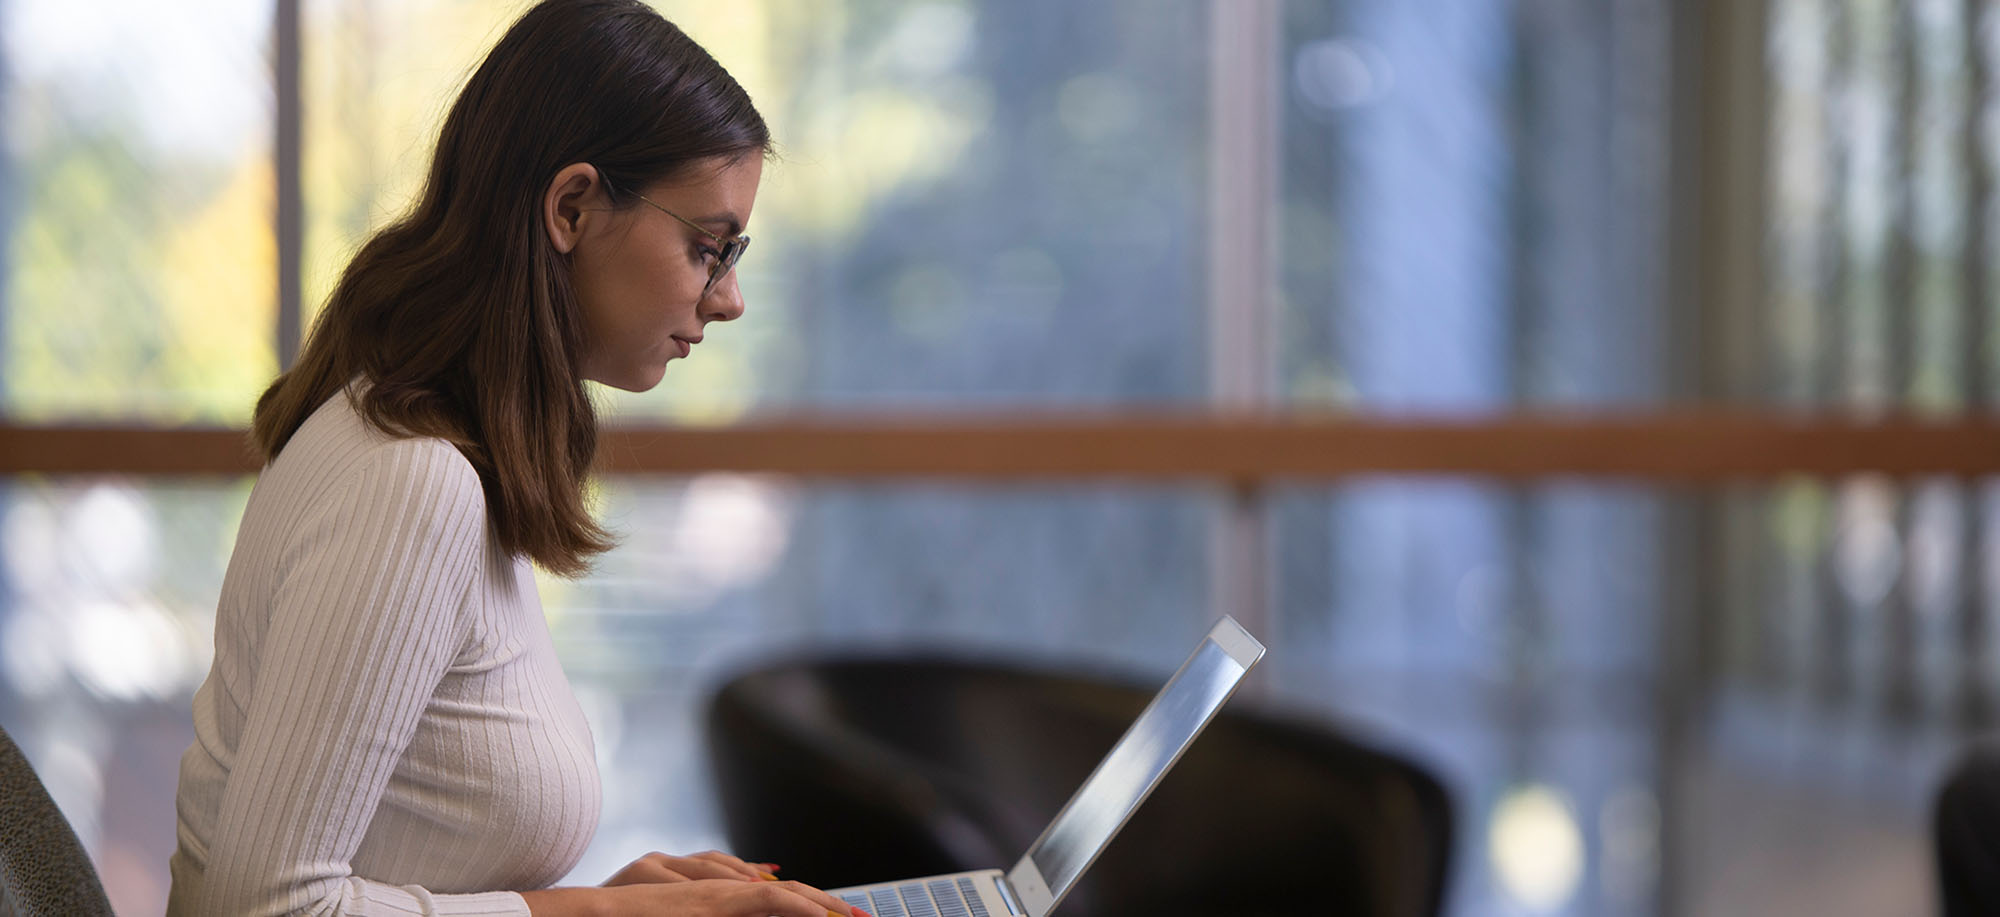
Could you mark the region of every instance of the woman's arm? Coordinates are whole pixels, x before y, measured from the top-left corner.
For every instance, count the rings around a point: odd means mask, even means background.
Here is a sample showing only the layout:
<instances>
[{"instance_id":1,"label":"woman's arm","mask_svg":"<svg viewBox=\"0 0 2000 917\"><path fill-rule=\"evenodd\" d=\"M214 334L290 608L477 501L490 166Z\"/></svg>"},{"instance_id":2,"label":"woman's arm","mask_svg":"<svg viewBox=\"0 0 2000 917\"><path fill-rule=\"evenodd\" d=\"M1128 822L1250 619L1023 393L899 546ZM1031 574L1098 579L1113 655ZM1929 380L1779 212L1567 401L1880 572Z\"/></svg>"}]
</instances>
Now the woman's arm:
<instances>
[{"instance_id":1,"label":"woman's arm","mask_svg":"<svg viewBox=\"0 0 2000 917\"><path fill-rule=\"evenodd\" d=\"M796 914L805 917L872 917L866 910L854 908L822 891L794 882L782 882L769 871L775 864L753 864L715 850L680 858L655 852L638 859L607 881L604 888L558 888L521 893L535 917L619 917L623 915L671 914L680 917L718 917L746 912L761 917L773 914Z\"/></svg>"},{"instance_id":2,"label":"woman's arm","mask_svg":"<svg viewBox=\"0 0 2000 917\"><path fill-rule=\"evenodd\" d=\"M236 743L197 902L197 913L234 915L523 914L525 905L517 894L434 895L421 888L401 888L354 878L350 866L392 773L415 732L418 719L464 638L460 612L485 544L485 502L477 476L457 451L437 440L408 439L376 446L300 520L284 549L283 571L262 640L242 733Z\"/></svg>"},{"instance_id":3,"label":"woman's arm","mask_svg":"<svg viewBox=\"0 0 2000 917\"><path fill-rule=\"evenodd\" d=\"M644 915L669 915L681 917L869 917L823 891L791 881L748 882L736 879L708 879L664 884L643 884L601 888L559 888L521 893L534 917L640 917Z\"/></svg>"}]
</instances>

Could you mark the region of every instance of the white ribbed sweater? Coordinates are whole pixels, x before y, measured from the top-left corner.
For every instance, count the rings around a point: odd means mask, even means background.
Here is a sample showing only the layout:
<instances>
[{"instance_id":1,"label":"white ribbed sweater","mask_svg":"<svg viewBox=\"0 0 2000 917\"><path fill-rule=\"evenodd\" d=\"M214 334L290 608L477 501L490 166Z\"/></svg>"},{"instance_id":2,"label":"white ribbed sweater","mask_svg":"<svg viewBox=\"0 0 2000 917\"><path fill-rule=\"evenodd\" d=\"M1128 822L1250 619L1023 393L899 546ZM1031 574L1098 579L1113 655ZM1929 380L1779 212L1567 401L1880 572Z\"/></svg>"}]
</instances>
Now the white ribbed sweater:
<instances>
[{"instance_id":1,"label":"white ribbed sweater","mask_svg":"<svg viewBox=\"0 0 2000 917\"><path fill-rule=\"evenodd\" d=\"M227 571L217 612L214 665L194 699L195 740L182 759L178 795L178 849L173 858L169 915L526 915L518 890L546 887L574 868L596 828L601 792L589 729L555 657L529 565L493 545L480 481L464 457L440 439L392 439L366 424L338 394L301 427L253 488Z\"/></svg>"}]
</instances>

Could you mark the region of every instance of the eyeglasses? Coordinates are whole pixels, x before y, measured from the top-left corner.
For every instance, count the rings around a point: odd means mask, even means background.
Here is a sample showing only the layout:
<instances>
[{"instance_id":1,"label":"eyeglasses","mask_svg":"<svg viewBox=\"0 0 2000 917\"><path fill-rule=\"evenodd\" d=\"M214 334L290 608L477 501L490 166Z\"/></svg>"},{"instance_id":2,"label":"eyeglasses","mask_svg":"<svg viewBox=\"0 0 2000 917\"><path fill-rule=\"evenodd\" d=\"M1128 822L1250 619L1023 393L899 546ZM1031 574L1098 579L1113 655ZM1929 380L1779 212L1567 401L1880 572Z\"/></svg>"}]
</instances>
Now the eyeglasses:
<instances>
[{"instance_id":1,"label":"eyeglasses","mask_svg":"<svg viewBox=\"0 0 2000 917\"><path fill-rule=\"evenodd\" d=\"M714 287L733 267L748 247L750 236L740 234L731 238L726 238L715 233L634 192L636 198L716 241L719 247L716 259L710 266L709 278L698 301L705 300Z\"/></svg>"},{"instance_id":2,"label":"eyeglasses","mask_svg":"<svg viewBox=\"0 0 2000 917\"><path fill-rule=\"evenodd\" d=\"M740 234L730 238L719 235L651 200L633 191L633 196L682 223L714 240L719 245L716 259L710 266L709 278L697 303L706 299L717 283L727 275L741 257L751 240L749 236ZM606 181L608 191L611 185Z\"/></svg>"}]
</instances>

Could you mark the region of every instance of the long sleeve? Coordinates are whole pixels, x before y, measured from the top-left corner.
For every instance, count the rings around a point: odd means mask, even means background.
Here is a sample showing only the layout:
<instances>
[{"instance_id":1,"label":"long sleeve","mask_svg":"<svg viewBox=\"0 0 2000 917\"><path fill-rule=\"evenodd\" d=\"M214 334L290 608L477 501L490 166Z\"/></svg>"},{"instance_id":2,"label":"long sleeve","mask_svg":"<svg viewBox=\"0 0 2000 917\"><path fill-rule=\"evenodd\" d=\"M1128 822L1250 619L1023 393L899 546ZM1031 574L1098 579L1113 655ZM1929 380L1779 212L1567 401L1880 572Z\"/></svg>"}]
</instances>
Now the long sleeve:
<instances>
[{"instance_id":1,"label":"long sleeve","mask_svg":"<svg viewBox=\"0 0 2000 917\"><path fill-rule=\"evenodd\" d=\"M363 880L350 865L434 691L468 637L464 610L485 544L485 507L479 480L464 459L443 442L411 438L373 448L293 524L278 554L275 590L250 684L235 693L249 699L214 825L195 911L200 914L279 915L526 914L525 902L512 891L451 895Z\"/></svg>"}]
</instances>

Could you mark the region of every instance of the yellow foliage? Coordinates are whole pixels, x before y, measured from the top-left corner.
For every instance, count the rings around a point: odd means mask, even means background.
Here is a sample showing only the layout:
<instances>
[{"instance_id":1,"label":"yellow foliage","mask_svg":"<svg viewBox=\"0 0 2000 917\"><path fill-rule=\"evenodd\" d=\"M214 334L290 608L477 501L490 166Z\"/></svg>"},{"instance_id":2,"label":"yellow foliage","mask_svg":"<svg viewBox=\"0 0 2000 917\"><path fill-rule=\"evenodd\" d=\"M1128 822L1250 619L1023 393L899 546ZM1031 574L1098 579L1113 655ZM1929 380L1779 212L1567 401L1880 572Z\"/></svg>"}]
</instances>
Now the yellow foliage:
<instances>
[{"instance_id":1,"label":"yellow foliage","mask_svg":"<svg viewBox=\"0 0 2000 917\"><path fill-rule=\"evenodd\" d=\"M161 369L193 414L205 420L246 423L256 397L275 374L276 252L273 230L274 180L269 158L251 154L219 193L188 220L172 223L166 243L160 293L168 346Z\"/></svg>"}]
</instances>

